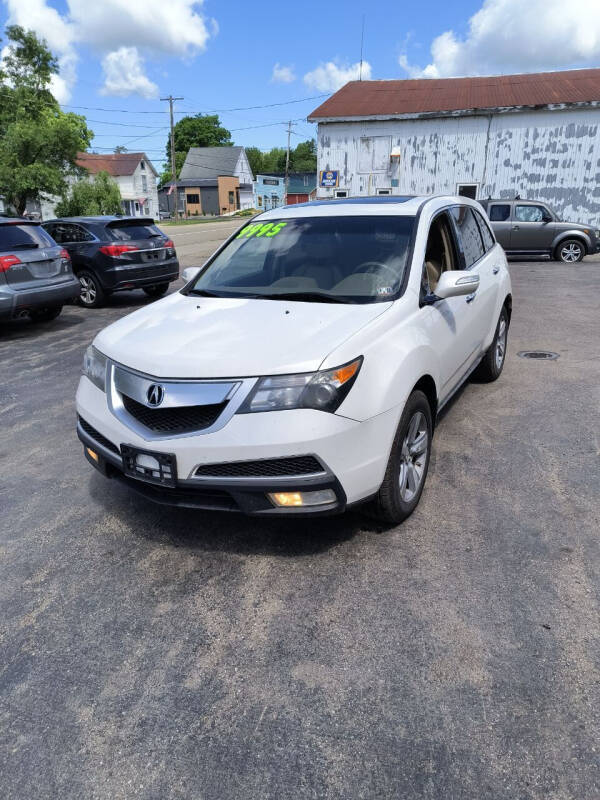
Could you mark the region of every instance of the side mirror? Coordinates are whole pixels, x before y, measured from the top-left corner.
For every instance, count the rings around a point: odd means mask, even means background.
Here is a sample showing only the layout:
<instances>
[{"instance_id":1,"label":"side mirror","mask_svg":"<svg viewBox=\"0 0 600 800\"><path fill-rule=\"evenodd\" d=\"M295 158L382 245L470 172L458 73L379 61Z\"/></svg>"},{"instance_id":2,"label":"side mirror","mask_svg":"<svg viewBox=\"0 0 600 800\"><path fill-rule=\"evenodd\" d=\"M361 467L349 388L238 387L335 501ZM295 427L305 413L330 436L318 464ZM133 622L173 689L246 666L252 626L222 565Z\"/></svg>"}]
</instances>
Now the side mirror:
<instances>
[{"instance_id":1,"label":"side mirror","mask_svg":"<svg viewBox=\"0 0 600 800\"><path fill-rule=\"evenodd\" d=\"M554 220L553 219L549 214L545 213L543 213L542 217L542 221L545 223L551 222Z\"/></svg>"},{"instance_id":2,"label":"side mirror","mask_svg":"<svg viewBox=\"0 0 600 800\"><path fill-rule=\"evenodd\" d=\"M193 280L197 276L201 269L201 267L188 267L183 270L181 277L186 284Z\"/></svg>"},{"instance_id":3,"label":"side mirror","mask_svg":"<svg viewBox=\"0 0 600 800\"><path fill-rule=\"evenodd\" d=\"M427 295L425 299L425 303L430 305L440 300L452 297L470 295L477 291L480 279L478 274L474 273L466 273L462 271L455 270L443 272L438 282L434 293Z\"/></svg>"}]
</instances>

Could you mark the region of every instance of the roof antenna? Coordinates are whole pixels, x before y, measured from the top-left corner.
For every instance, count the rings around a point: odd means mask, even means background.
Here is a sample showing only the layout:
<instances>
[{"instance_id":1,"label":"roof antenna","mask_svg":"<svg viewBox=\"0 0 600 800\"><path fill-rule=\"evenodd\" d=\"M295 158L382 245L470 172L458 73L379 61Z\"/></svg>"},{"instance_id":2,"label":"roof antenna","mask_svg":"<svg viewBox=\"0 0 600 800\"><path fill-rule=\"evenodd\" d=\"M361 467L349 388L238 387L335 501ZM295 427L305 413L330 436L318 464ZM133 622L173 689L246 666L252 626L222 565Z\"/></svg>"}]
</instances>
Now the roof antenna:
<instances>
[{"instance_id":1,"label":"roof antenna","mask_svg":"<svg viewBox=\"0 0 600 800\"><path fill-rule=\"evenodd\" d=\"M362 81L363 55L364 30L365 22L365 16L363 13L362 20L361 40L360 57L359 81Z\"/></svg>"}]
</instances>

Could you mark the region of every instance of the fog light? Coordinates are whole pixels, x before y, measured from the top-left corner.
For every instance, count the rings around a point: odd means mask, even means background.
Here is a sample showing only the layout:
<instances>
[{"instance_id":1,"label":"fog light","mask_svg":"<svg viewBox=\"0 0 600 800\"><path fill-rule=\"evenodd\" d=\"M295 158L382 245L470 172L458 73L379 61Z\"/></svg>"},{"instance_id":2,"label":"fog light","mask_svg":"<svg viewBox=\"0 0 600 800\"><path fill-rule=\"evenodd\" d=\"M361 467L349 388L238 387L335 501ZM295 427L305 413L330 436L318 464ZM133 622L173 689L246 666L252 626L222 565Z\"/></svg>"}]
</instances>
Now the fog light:
<instances>
[{"instance_id":1,"label":"fog light","mask_svg":"<svg viewBox=\"0 0 600 800\"><path fill-rule=\"evenodd\" d=\"M99 461L99 457L97 453L90 448L86 446L86 451L88 454L93 460L97 462Z\"/></svg>"},{"instance_id":2,"label":"fog light","mask_svg":"<svg viewBox=\"0 0 600 800\"><path fill-rule=\"evenodd\" d=\"M303 507L323 505L335 502L336 496L332 489L323 490L304 492L285 492L269 493L268 497L276 506L283 507Z\"/></svg>"}]
</instances>

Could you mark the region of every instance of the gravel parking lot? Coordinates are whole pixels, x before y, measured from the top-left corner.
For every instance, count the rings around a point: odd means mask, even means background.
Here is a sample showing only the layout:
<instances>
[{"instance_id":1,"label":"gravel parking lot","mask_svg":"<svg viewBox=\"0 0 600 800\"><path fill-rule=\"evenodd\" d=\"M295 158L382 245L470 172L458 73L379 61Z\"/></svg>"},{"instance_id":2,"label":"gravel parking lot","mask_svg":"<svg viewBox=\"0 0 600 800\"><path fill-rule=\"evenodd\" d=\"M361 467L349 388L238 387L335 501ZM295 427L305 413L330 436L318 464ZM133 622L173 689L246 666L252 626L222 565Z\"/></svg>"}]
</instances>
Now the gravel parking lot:
<instances>
[{"instance_id":1,"label":"gravel parking lot","mask_svg":"<svg viewBox=\"0 0 600 800\"><path fill-rule=\"evenodd\" d=\"M100 328L149 300L140 292L120 294L97 312L68 306L55 322L37 325L18 323L0 326L0 608L0 796L8 798L189 798L216 799L389 798L589 800L600 797L599 542L600 258L568 268L552 262L512 263L514 312L505 371L496 385L467 384L443 416L437 430L428 482L418 511L399 528L383 529L358 513L307 522L200 513L151 505L95 473L84 459L75 432L74 397L84 350ZM200 262L238 222L181 227L173 234L183 266ZM517 351L536 348L558 352L558 361L518 359Z\"/></svg>"}]
</instances>

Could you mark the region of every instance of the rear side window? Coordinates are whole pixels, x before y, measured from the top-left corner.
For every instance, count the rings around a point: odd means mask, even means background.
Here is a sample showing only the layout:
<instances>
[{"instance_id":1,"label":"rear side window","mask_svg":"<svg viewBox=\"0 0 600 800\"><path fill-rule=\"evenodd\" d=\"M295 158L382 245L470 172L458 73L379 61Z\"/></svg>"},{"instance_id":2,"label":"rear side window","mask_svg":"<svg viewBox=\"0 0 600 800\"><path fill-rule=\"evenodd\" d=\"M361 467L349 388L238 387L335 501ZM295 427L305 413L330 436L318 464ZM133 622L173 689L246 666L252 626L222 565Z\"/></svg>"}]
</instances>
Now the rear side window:
<instances>
[{"instance_id":1,"label":"rear side window","mask_svg":"<svg viewBox=\"0 0 600 800\"><path fill-rule=\"evenodd\" d=\"M494 238L487 223L482 214L481 215L478 211L474 211L476 218L480 228L481 235L483 240L484 248L487 253L490 249L494 246L495 242Z\"/></svg>"},{"instance_id":2,"label":"rear side window","mask_svg":"<svg viewBox=\"0 0 600 800\"><path fill-rule=\"evenodd\" d=\"M107 231L113 240L122 241L127 241L148 239L164 236L156 225L145 222L135 223L124 222L111 225L107 227Z\"/></svg>"},{"instance_id":3,"label":"rear side window","mask_svg":"<svg viewBox=\"0 0 600 800\"><path fill-rule=\"evenodd\" d=\"M508 220L510 216L510 204L494 204L490 206L489 215L490 221L495 222L493 221L499 222Z\"/></svg>"},{"instance_id":4,"label":"rear side window","mask_svg":"<svg viewBox=\"0 0 600 800\"><path fill-rule=\"evenodd\" d=\"M43 247L52 247L57 246L55 242L41 226L28 224L10 224L0 224L0 251L9 251L19 249L23 249Z\"/></svg>"},{"instance_id":5,"label":"rear side window","mask_svg":"<svg viewBox=\"0 0 600 800\"><path fill-rule=\"evenodd\" d=\"M544 214L542 207L538 206L520 205L515 206L515 220L523 222L542 222Z\"/></svg>"},{"instance_id":6,"label":"rear side window","mask_svg":"<svg viewBox=\"0 0 600 800\"><path fill-rule=\"evenodd\" d=\"M90 241L94 239L93 235L80 225L68 223L55 223L52 229L52 235L56 242L61 244L66 243L73 243Z\"/></svg>"},{"instance_id":7,"label":"rear side window","mask_svg":"<svg viewBox=\"0 0 600 800\"><path fill-rule=\"evenodd\" d=\"M485 251L483 245L480 231L471 208L466 206L456 206L451 209L456 226L460 244L465 258L465 268L469 268L474 263L483 256Z\"/></svg>"}]
</instances>

